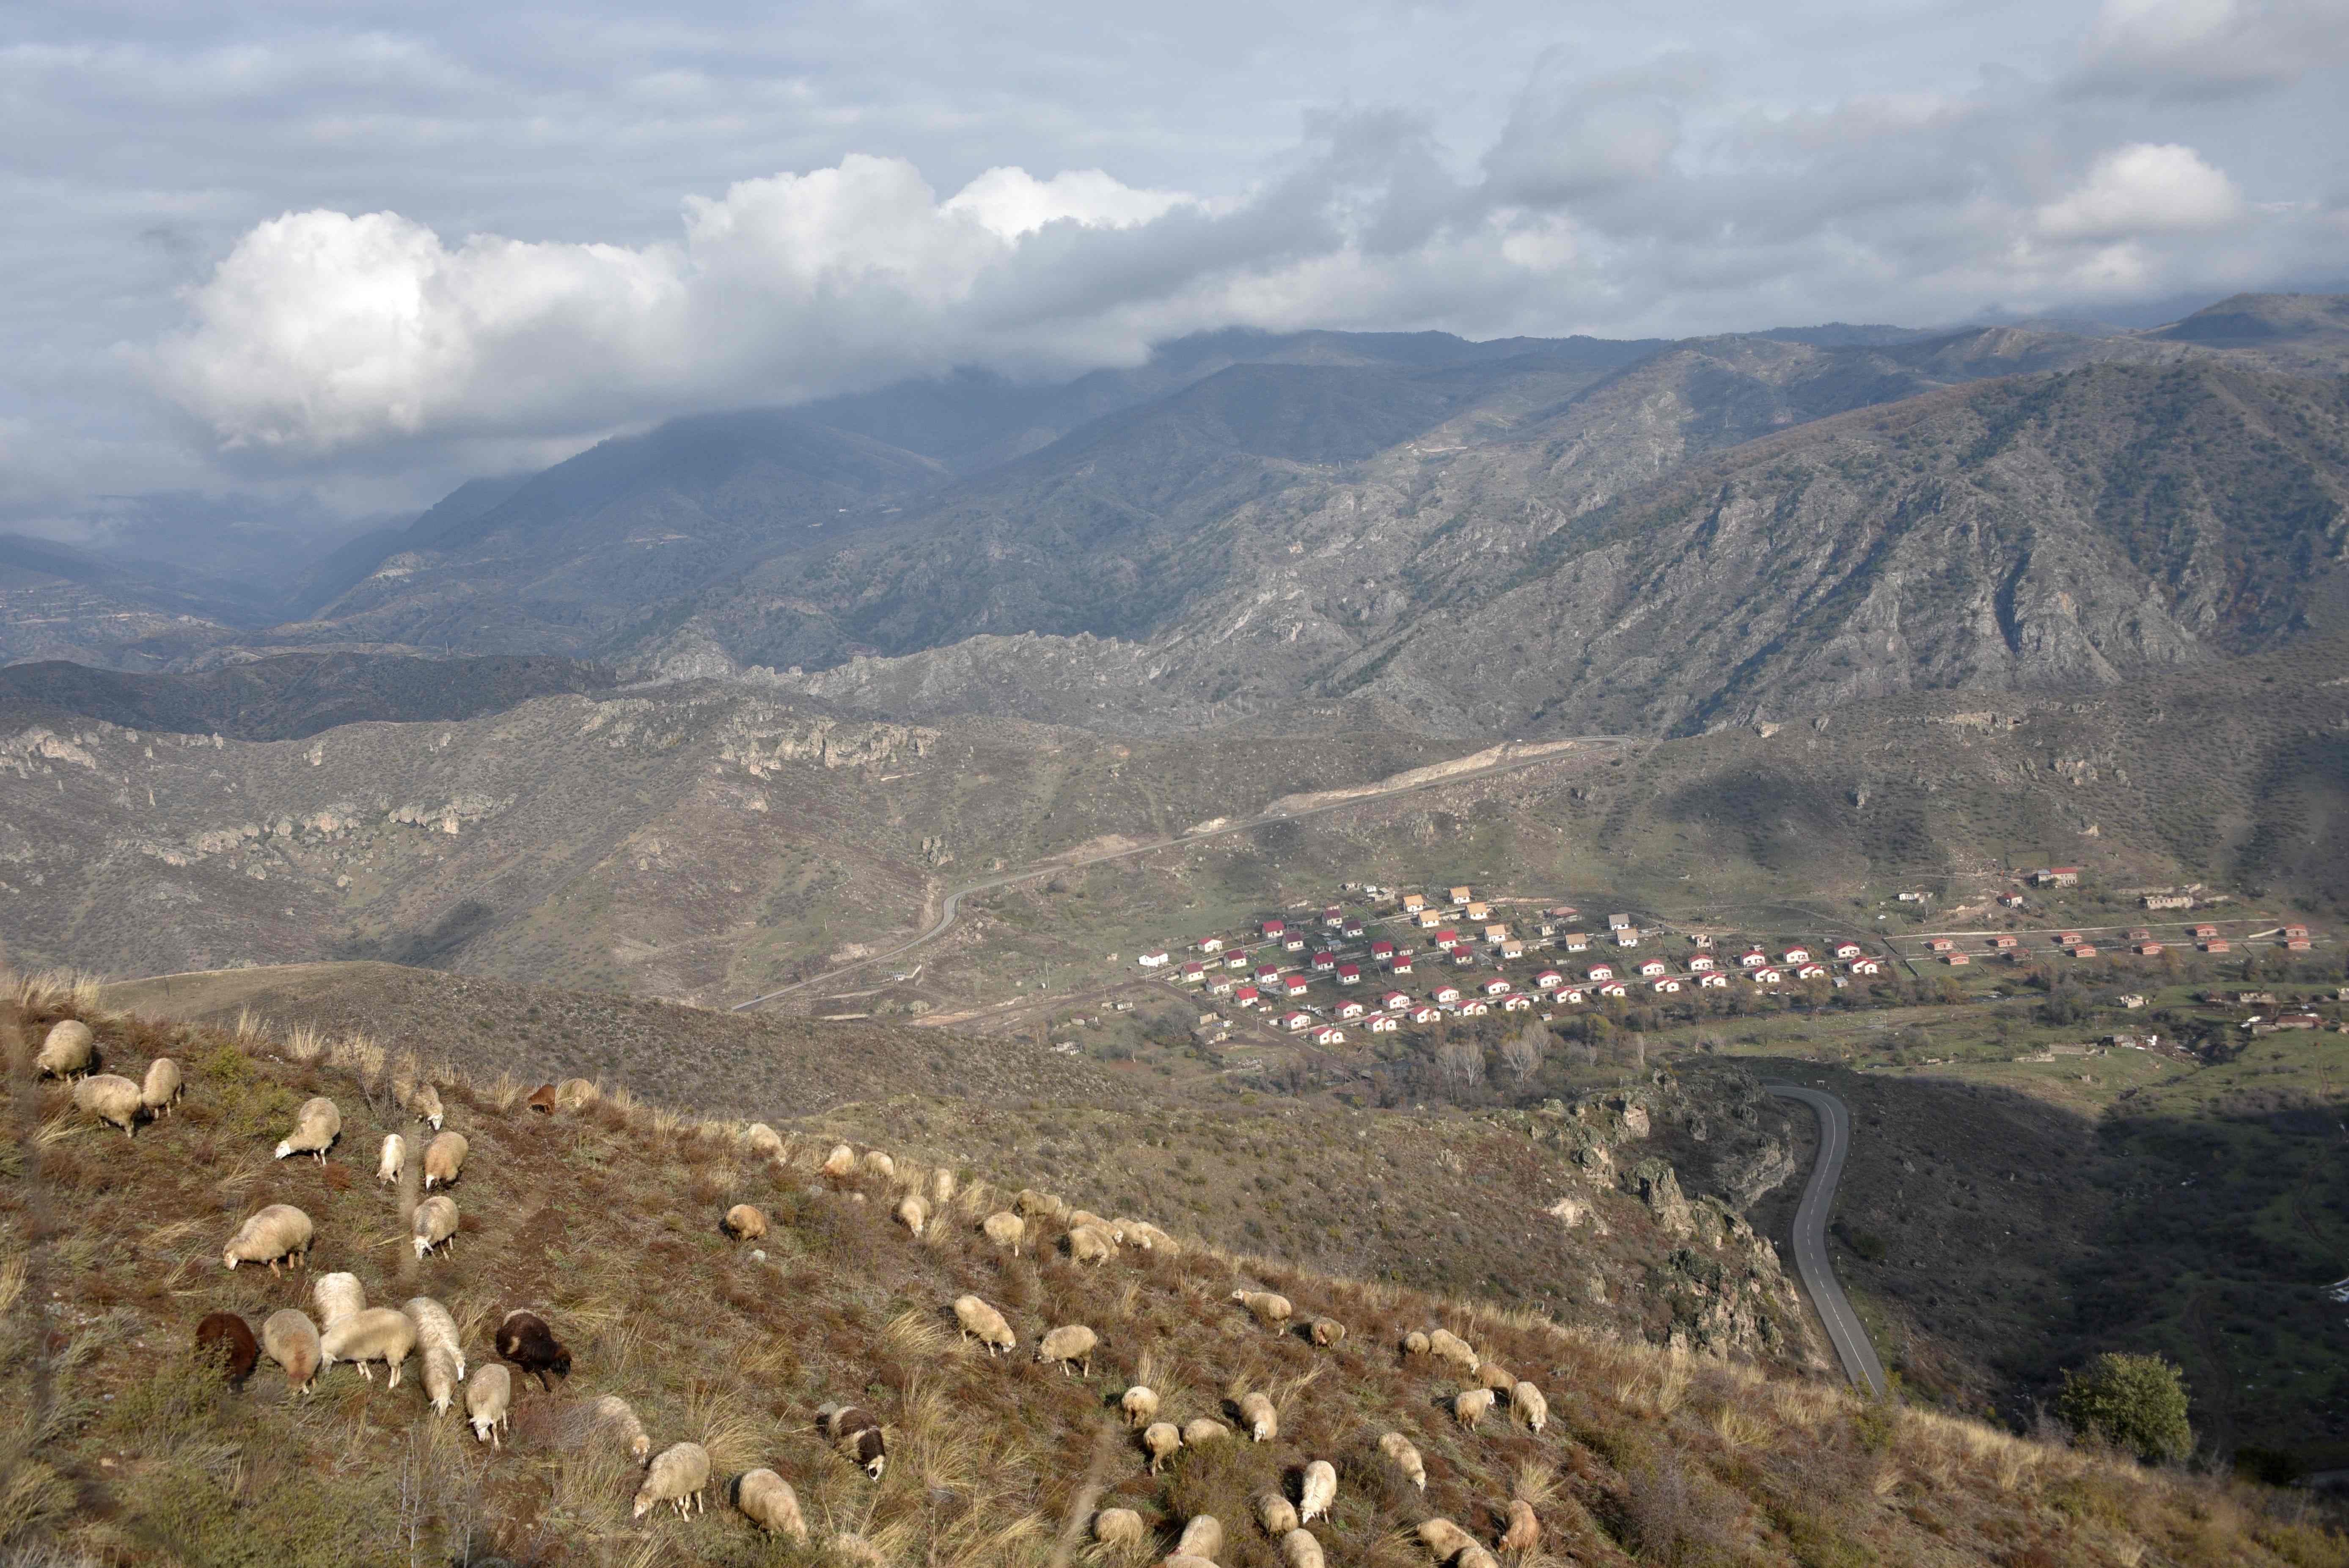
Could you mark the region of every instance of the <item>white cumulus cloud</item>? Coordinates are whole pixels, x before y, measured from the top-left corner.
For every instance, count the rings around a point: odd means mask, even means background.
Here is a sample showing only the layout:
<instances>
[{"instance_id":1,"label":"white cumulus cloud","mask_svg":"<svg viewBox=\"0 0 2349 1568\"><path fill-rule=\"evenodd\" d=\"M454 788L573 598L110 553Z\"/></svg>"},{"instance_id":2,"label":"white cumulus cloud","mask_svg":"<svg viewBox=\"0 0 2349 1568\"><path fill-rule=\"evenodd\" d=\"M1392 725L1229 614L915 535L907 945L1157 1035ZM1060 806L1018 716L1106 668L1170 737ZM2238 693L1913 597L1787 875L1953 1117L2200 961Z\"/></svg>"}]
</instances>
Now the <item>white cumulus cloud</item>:
<instances>
[{"instance_id":1,"label":"white cumulus cloud","mask_svg":"<svg viewBox=\"0 0 2349 1568\"><path fill-rule=\"evenodd\" d=\"M2189 234L2217 229L2241 218L2246 209L2242 195L2226 173L2204 161L2193 149L2175 144L2134 143L2108 151L2096 159L2081 185L2038 211L2038 226L2047 236L2065 240L2116 240L2152 234Z\"/></svg>"}]
</instances>

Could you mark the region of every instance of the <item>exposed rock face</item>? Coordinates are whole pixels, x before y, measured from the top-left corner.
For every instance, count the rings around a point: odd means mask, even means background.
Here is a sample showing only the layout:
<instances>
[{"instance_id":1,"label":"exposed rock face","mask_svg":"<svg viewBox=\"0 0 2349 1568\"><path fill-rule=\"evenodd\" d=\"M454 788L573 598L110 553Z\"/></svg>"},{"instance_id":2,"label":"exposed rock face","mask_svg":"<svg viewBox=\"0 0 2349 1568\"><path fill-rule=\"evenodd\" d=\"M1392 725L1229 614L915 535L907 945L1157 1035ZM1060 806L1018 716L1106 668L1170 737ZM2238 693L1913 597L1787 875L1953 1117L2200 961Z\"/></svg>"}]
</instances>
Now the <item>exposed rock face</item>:
<instances>
[{"instance_id":1,"label":"exposed rock face","mask_svg":"<svg viewBox=\"0 0 2349 1568\"><path fill-rule=\"evenodd\" d=\"M1670 1163L1651 1158L1641 1161L1627 1174L1627 1186L1646 1203L1659 1225L1672 1235L1690 1236L1697 1231L1694 1217Z\"/></svg>"}]
</instances>

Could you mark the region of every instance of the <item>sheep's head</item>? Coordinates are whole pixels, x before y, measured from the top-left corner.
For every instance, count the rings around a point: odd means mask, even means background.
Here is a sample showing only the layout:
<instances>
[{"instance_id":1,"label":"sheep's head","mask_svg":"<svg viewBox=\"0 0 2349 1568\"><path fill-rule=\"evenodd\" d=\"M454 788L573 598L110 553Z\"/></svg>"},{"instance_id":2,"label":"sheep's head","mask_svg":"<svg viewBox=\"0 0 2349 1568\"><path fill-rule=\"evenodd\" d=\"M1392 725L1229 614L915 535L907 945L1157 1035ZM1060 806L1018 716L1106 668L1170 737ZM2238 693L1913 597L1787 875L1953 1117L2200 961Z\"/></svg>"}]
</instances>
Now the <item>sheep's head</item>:
<instances>
[{"instance_id":1,"label":"sheep's head","mask_svg":"<svg viewBox=\"0 0 2349 1568\"><path fill-rule=\"evenodd\" d=\"M630 1454L640 1465L649 1468L652 1454L650 1439L647 1435L640 1434L630 1441ZM567 1376L568 1364L566 1355L564 1362L564 1372Z\"/></svg>"},{"instance_id":2,"label":"sheep's head","mask_svg":"<svg viewBox=\"0 0 2349 1568\"><path fill-rule=\"evenodd\" d=\"M870 1479L877 1482L882 1479L886 1464L886 1455L876 1455L865 1464L864 1469Z\"/></svg>"},{"instance_id":3,"label":"sheep's head","mask_svg":"<svg viewBox=\"0 0 2349 1568\"><path fill-rule=\"evenodd\" d=\"M429 1251L431 1244L427 1235L419 1234L412 1238L417 1256L419 1261L423 1260Z\"/></svg>"},{"instance_id":4,"label":"sheep's head","mask_svg":"<svg viewBox=\"0 0 2349 1568\"><path fill-rule=\"evenodd\" d=\"M224 1250L222 1256L224 1266L233 1272L238 1265L240 1260L233 1246Z\"/></svg>"},{"instance_id":5,"label":"sheep's head","mask_svg":"<svg viewBox=\"0 0 2349 1568\"><path fill-rule=\"evenodd\" d=\"M274 1158L279 1159L286 1158L295 1151L290 1139L280 1142L274 1151Z\"/></svg>"}]
</instances>

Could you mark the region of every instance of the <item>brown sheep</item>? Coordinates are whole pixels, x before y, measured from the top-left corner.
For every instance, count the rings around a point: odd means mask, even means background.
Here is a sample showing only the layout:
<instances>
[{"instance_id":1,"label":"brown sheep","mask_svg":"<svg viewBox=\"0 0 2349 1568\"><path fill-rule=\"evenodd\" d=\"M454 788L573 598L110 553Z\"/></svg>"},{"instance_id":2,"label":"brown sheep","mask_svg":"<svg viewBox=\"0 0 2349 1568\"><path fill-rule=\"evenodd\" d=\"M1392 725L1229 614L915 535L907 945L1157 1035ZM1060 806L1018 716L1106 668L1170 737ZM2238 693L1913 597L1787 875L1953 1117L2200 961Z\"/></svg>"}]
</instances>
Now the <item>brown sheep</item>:
<instances>
[{"instance_id":1,"label":"brown sheep","mask_svg":"<svg viewBox=\"0 0 2349 1568\"><path fill-rule=\"evenodd\" d=\"M260 1353L257 1342L249 1325L238 1314L217 1311L204 1317L196 1329L195 1345L199 1357L212 1360L219 1366L231 1386L240 1391L257 1366Z\"/></svg>"},{"instance_id":2,"label":"brown sheep","mask_svg":"<svg viewBox=\"0 0 2349 1568\"><path fill-rule=\"evenodd\" d=\"M725 1234L737 1241L763 1240L769 1232L768 1220L761 1209L751 1204L740 1203L730 1209L721 1220L720 1228Z\"/></svg>"}]
</instances>

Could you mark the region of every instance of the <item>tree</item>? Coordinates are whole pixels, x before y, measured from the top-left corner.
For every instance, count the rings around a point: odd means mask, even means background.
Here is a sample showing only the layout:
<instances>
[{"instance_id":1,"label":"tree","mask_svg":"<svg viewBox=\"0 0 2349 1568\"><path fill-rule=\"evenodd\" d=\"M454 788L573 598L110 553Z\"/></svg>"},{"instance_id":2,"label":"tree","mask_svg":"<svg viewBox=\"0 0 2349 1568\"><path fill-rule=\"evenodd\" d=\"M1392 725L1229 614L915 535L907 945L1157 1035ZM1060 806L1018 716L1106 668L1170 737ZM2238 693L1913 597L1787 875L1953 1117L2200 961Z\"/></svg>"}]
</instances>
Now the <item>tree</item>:
<instances>
[{"instance_id":1,"label":"tree","mask_svg":"<svg viewBox=\"0 0 2349 1568\"><path fill-rule=\"evenodd\" d=\"M2143 1355L2106 1352L2095 1357L2085 1369L2066 1372L2059 1401L2060 1414L2076 1432L2094 1435L2149 1462L2183 1459L2191 1449L2193 1439L2188 1416L2189 1397L2179 1368L2158 1355Z\"/></svg>"},{"instance_id":2,"label":"tree","mask_svg":"<svg viewBox=\"0 0 2349 1568\"><path fill-rule=\"evenodd\" d=\"M1500 1047L1501 1057L1521 1088L1528 1082L1539 1068L1549 1044L1549 1031L1539 1024L1529 1023L1506 1038Z\"/></svg>"},{"instance_id":3,"label":"tree","mask_svg":"<svg viewBox=\"0 0 2349 1568\"><path fill-rule=\"evenodd\" d=\"M1435 1064L1440 1079L1454 1099L1459 1099L1485 1083L1485 1066L1482 1046L1473 1039L1453 1038L1439 1045L1435 1054Z\"/></svg>"}]
</instances>

